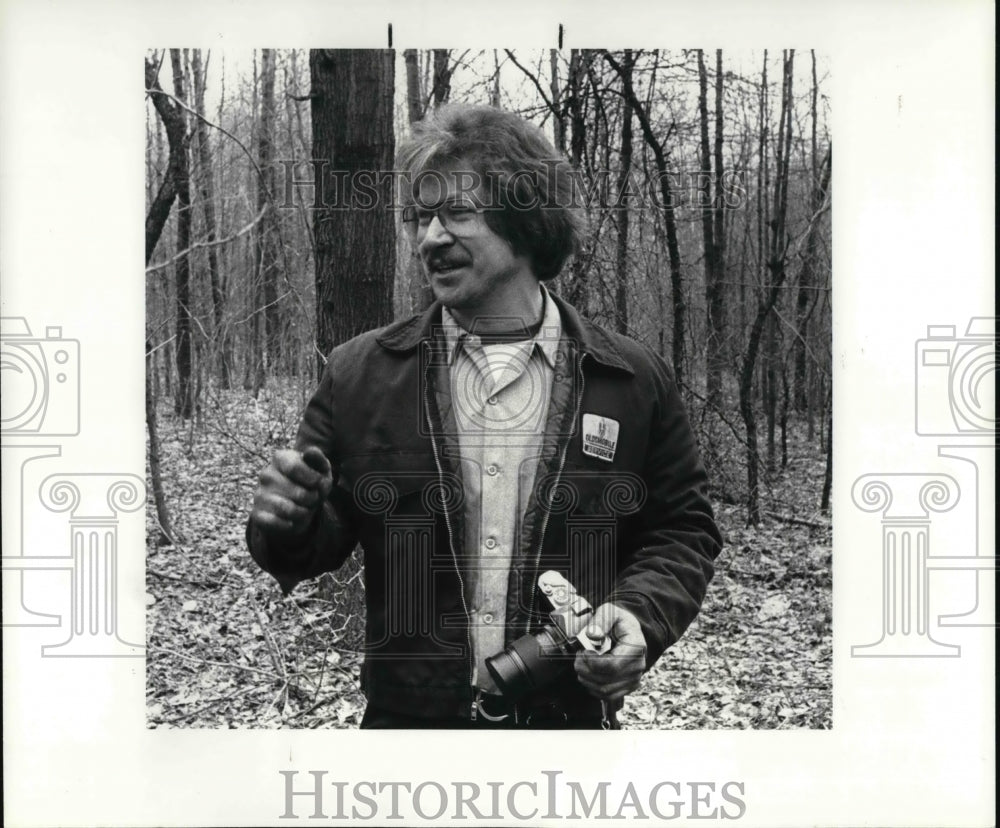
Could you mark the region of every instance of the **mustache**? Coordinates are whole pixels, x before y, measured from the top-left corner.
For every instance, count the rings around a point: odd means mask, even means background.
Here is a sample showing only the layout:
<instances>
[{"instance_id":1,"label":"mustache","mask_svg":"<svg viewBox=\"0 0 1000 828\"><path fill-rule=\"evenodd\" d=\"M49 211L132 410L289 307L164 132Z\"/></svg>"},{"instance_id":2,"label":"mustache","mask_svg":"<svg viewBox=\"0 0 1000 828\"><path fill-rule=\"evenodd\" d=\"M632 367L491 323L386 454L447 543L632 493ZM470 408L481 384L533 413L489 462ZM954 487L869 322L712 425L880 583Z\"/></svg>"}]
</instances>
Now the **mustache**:
<instances>
[{"instance_id":1,"label":"mustache","mask_svg":"<svg viewBox=\"0 0 1000 828\"><path fill-rule=\"evenodd\" d=\"M450 253L434 253L424 258L425 263L428 268L433 269L438 269L468 265L469 259L467 256Z\"/></svg>"}]
</instances>

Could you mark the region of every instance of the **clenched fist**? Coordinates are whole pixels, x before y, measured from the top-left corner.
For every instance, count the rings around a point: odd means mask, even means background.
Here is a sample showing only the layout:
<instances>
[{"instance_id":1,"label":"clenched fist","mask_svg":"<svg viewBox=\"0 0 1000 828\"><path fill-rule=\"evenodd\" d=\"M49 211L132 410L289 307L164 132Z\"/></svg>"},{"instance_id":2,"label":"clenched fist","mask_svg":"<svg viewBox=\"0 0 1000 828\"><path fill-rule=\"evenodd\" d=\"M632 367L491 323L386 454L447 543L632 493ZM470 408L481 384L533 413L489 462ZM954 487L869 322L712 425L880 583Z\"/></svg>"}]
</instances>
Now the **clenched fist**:
<instances>
[{"instance_id":1,"label":"clenched fist","mask_svg":"<svg viewBox=\"0 0 1000 828\"><path fill-rule=\"evenodd\" d=\"M331 466L325 454L318 447L309 447L304 452L288 449L276 451L267 467L261 472L251 515L254 522L264 531L285 535L300 535L308 529L317 511L332 488L334 480Z\"/></svg>"},{"instance_id":2,"label":"clenched fist","mask_svg":"<svg viewBox=\"0 0 1000 828\"><path fill-rule=\"evenodd\" d=\"M631 612L613 603L605 603L596 610L593 623L587 628L588 637L599 641L609 634L613 642L612 648L607 653L598 653L585 650L577 653L575 665L578 680L592 695L607 701L617 701L638 687L646 665L646 642L639 622Z\"/></svg>"}]
</instances>

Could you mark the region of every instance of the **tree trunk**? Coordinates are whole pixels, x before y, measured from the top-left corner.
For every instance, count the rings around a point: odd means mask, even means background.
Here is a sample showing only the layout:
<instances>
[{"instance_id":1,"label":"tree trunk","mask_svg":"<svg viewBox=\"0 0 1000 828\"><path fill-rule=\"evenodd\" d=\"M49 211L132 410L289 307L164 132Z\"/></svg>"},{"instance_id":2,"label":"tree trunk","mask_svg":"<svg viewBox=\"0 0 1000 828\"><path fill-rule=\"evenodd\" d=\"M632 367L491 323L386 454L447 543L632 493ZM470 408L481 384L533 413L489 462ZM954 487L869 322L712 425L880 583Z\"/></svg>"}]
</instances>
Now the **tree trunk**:
<instances>
[{"instance_id":1,"label":"tree trunk","mask_svg":"<svg viewBox=\"0 0 1000 828\"><path fill-rule=\"evenodd\" d=\"M616 326L619 333L628 335L628 270L627 263L629 220L629 193L632 162L632 129L633 107L626 97L623 101L620 153L620 164L615 214L617 218L616 263ZM631 50L626 50L623 61L623 78L627 77L630 84L634 63Z\"/></svg>"},{"instance_id":2,"label":"tree trunk","mask_svg":"<svg viewBox=\"0 0 1000 828\"><path fill-rule=\"evenodd\" d=\"M279 256L277 233L277 216L274 210L275 79L276 75L275 54L274 49L263 49L261 55L261 104L258 137L258 165L260 169L257 190L257 214L263 213L256 236L258 269L262 282L264 307L256 309L264 315L265 350L262 368L273 374L279 363L279 353L281 345L282 317L278 294Z\"/></svg>"},{"instance_id":3,"label":"tree trunk","mask_svg":"<svg viewBox=\"0 0 1000 828\"><path fill-rule=\"evenodd\" d=\"M769 225L772 232L766 270L763 275L766 287L751 329L741 371L740 384L740 409L747 433L747 473L748 477L747 516L749 525L758 525L760 521L759 486L758 468L760 461L752 390L753 376L764 329L776 303L786 275L785 262L787 240L785 234L785 217L787 205L788 152L791 137L793 64L794 50L785 54L784 65L781 110L776 157L775 192L774 196L775 216Z\"/></svg>"},{"instance_id":4,"label":"tree trunk","mask_svg":"<svg viewBox=\"0 0 1000 828\"><path fill-rule=\"evenodd\" d=\"M582 187L586 174L586 147L587 125L585 114L586 104L587 74L593 58L591 50L572 50L567 84L570 133L570 161L578 181ZM582 250L572 259L568 282L564 288L566 300L586 316L589 312L590 301L587 278L589 250Z\"/></svg>"},{"instance_id":5,"label":"tree trunk","mask_svg":"<svg viewBox=\"0 0 1000 828\"><path fill-rule=\"evenodd\" d=\"M175 329L177 378L175 404L175 413L186 420L192 416L194 408L194 388L192 380L191 306L190 287L190 257L188 252L191 242L191 220L190 175L186 138L183 162L177 169L177 214L176 247L178 254L174 267L175 277L176 325ZM182 102L186 100L186 81L181 61L181 52L177 49L170 49L175 97ZM183 109L178 108L178 113L186 128L186 115Z\"/></svg>"},{"instance_id":6,"label":"tree trunk","mask_svg":"<svg viewBox=\"0 0 1000 828\"><path fill-rule=\"evenodd\" d=\"M826 401L827 414L826 421L827 430L826 447L826 463L823 488L821 498L821 511L824 513L829 513L832 487L832 461L833 457L832 446L832 400L828 394Z\"/></svg>"},{"instance_id":7,"label":"tree trunk","mask_svg":"<svg viewBox=\"0 0 1000 828\"><path fill-rule=\"evenodd\" d=\"M264 295L261 268L261 247L258 240L262 227L259 219L249 240L250 272L251 283L247 292L248 304L245 317L249 322L248 339L246 351L247 355L244 373L243 388L257 398L264 383L264 334L263 317ZM252 71L253 85L251 97L251 136L255 135L259 125L259 92L260 74L258 70L258 55L255 49L252 60ZM256 206L260 212L259 200L261 181L257 170L251 164L247 170L247 192L257 192Z\"/></svg>"},{"instance_id":8,"label":"tree trunk","mask_svg":"<svg viewBox=\"0 0 1000 828\"><path fill-rule=\"evenodd\" d=\"M395 230L392 212L387 208L392 202L392 176L382 176L376 187L378 202L375 209L315 210L314 221L316 244L317 347L322 354L363 331L390 322L392 315L392 294L395 265ZM341 170L345 202L351 204L354 197L353 174L377 175L392 168L394 149L393 114L394 54L391 50L311 50L310 59L312 91L313 159L329 160L328 171Z\"/></svg>"},{"instance_id":9,"label":"tree trunk","mask_svg":"<svg viewBox=\"0 0 1000 828\"><path fill-rule=\"evenodd\" d=\"M787 367L783 363L781 372L782 390L782 403L779 422L780 428L781 460L781 465L782 469L787 468L788 460L788 454L787 431L790 403L790 392Z\"/></svg>"},{"instance_id":10,"label":"tree trunk","mask_svg":"<svg viewBox=\"0 0 1000 828\"><path fill-rule=\"evenodd\" d=\"M565 116L561 98L561 93L558 74L558 51L550 48L550 84L551 106L553 118L554 143L561 156L565 152Z\"/></svg>"},{"instance_id":11,"label":"tree trunk","mask_svg":"<svg viewBox=\"0 0 1000 828\"><path fill-rule=\"evenodd\" d=\"M799 276L799 285L796 306L796 323L797 337L794 349L794 403L796 411L802 413L807 407L806 344L808 340L808 324L811 301L810 292L813 286L812 270L816 249L816 239L814 234L810 231L806 244L805 254ZM810 154L811 176L811 189L810 208L813 213L820 207L815 200L818 192L817 143L817 108L818 88L815 51L811 50L812 87L810 104L811 124L811 150Z\"/></svg>"},{"instance_id":12,"label":"tree trunk","mask_svg":"<svg viewBox=\"0 0 1000 828\"><path fill-rule=\"evenodd\" d=\"M604 52L605 58L623 81L623 94L631 103L638 119L646 142L654 156L659 182L662 211L666 233L670 273L673 314L672 360L675 379L678 385L683 387L685 372L685 327L686 305L683 290L683 284L673 196L664 146L651 125L647 112L637 97L630 77L624 76L622 67L609 52Z\"/></svg>"},{"instance_id":13,"label":"tree trunk","mask_svg":"<svg viewBox=\"0 0 1000 828\"><path fill-rule=\"evenodd\" d=\"M444 49L434 49L433 54L433 65L434 69L432 97L435 109L449 100L451 88L450 84L451 78L451 71L449 67L449 60L450 50Z\"/></svg>"},{"instance_id":14,"label":"tree trunk","mask_svg":"<svg viewBox=\"0 0 1000 828\"><path fill-rule=\"evenodd\" d=\"M145 412L149 438L149 461L151 484L159 529L157 545L175 543L174 534L163 488L156 414L156 404L152 384L152 377L155 372L155 356L151 342L147 337L146 343Z\"/></svg>"},{"instance_id":15,"label":"tree trunk","mask_svg":"<svg viewBox=\"0 0 1000 828\"><path fill-rule=\"evenodd\" d=\"M777 375L778 345L775 327L774 315L770 315L765 325L763 367L764 365L764 386L763 391L767 440L767 469L769 473L774 473L776 466L776 444L775 440L777 408Z\"/></svg>"},{"instance_id":16,"label":"tree trunk","mask_svg":"<svg viewBox=\"0 0 1000 828\"><path fill-rule=\"evenodd\" d=\"M177 179L186 163L186 150L187 138L184 120L180 116L180 108L164 95L158 80L158 63L148 58L145 62L145 82L155 108L164 124L169 147L169 159L166 173L155 198L151 204L145 220L145 265L149 265L177 192ZM155 353L147 336L146 347L148 356L145 383L145 413L150 445L150 477L161 533L158 543L172 542L172 529L163 489L160 465L158 432L152 384L155 373ZM166 392L170 395L170 361L167 357L165 375Z\"/></svg>"},{"instance_id":17,"label":"tree trunk","mask_svg":"<svg viewBox=\"0 0 1000 828\"><path fill-rule=\"evenodd\" d=\"M706 397L708 405L713 408L718 408L720 403L720 375L714 371L717 362L714 352L717 346L718 338L713 328L711 298L715 277L715 258L714 227L712 215L713 207L711 196L711 163L707 95L707 76L703 50L698 49L697 56L699 86L698 107L699 112L700 144L699 197L700 198L707 316L706 345Z\"/></svg>"},{"instance_id":18,"label":"tree trunk","mask_svg":"<svg viewBox=\"0 0 1000 828\"><path fill-rule=\"evenodd\" d=\"M417 49L408 49L403 51L406 71L407 89L407 105L408 123L412 125L423 117L422 95L420 88L418 53Z\"/></svg>"},{"instance_id":19,"label":"tree trunk","mask_svg":"<svg viewBox=\"0 0 1000 828\"><path fill-rule=\"evenodd\" d=\"M148 210L145 221L145 261L148 265L164 228L177 193L178 180L185 174L187 162L186 157L188 137L186 133L186 124L181 109L164 94L158 80L158 64L148 58L145 63L145 80L152 102L162 121L167 134L168 148L168 163L166 172L155 197Z\"/></svg>"},{"instance_id":20,"label":"tree trunk","mask_svg":"<svg viewBox=\"0 0 1000 828\"><path fill-rule=\"evenodd\" d=\"M782 109L779 124L779 141L776 148L776 171L774 200L775 216L771 224L772 232L768 263L770 283L783 282L785 277L785 250L787 246L786 225L793 111L792 78L794 49L785 58ZM768 432L768 470L773 472L776 466L775 427L777 392L776 372L778 357L778 346L776 330L776 321L772 315L767 322L768 333L765 360L767 375L767 384L765 400Z\"/></svg>"},{"instance_id":21,"label":"tree trunk","mask_svg":"<svg viewBox=\"0 0 1000 828\"><path fill-rule=\"evenodd\" d=\"M419 313L429 307L434 298L430 284L426 280L422 264L415 244L410 244L410 257L406 264L405 282L409 298L411 312ZM420 85L417 50L405 50L404 55L406 66L408 112L409 123L411 127L423 117L422 96Z\"/></svg>"},{"instance_id":22,"label":"tree trunk","mask_svg":"<svg viewBox=\"0 0 1000 828\"><path fill-rule=\"evenodd\" d=\"M220 380L223 388L229 388L231 380L226 331L224 325L224 301L220 281L218 255L215 243L218 236L215 208L215 189L208 133L205 122L205 94L207 67L202 65L201 49L194 49L192 53L193 80L195 91L195 110L200 117L195 120L195 134L198 162L197 178L199 195L203 208L209 270L209 284L212 300L215 346L217 353Z\"/></svg>"},{"instance_id":23,"label":"tree trunk","mask_svg":"<svg viewBox=\"0 0 1000 828\"><path fill-rule=\"evenodd\" d=\"M722 50L716 50L715 118L713 186L714 190L713 205L713 277L707 293L708 359L708 369L717 402L721 405L722 380L726 365L724 342L726 325L724 296L726 239L725 234L726 204L723 185L725 174L723 158L723 106L724 100L722 58Z\"/></svg>"},{"instance_id":24,"label":"tree trunk","mask_svg":"<svg viewBox=\"0 0 1000 828\"><path fill-rule=\"evenodd\" d=\"M724 172L722 155L723 139L722 101L723 91L721 49L716 52L715 114L715 132L714 153L710 153L707 95L707 75L703 50L698 50L701 178L702 220L706 307L706 400L711 409L722 410L722 378L725 365L723 350L724 306L723 302L724 202L722 186Z\"/></svg>"},{"instance_id":25,"label":"tree trunk","mask_svg":"<svg viewBox=\"0 0 1000 828\"><path fill-rule=\"evenodd\" d=\"M500 80L500 67L498 54L498 50L494 49L493 52L495 68L492 83L490 97L490 105L497 108L501 107Z\"/></svg>"},{"instance_id":26,"label":"tree trunk","mask_svg":"<svg viewBox=\"0 0 1000 828\"><path fill-rule=\"evenodd\" d=\"M579 50L573 49L571 53L568 81L569 92L568 103L570 119L570 161L576 169L582 169L586 144L585 95L587 70L593 59L591 50Z\"/></svg>"}]
</instances>

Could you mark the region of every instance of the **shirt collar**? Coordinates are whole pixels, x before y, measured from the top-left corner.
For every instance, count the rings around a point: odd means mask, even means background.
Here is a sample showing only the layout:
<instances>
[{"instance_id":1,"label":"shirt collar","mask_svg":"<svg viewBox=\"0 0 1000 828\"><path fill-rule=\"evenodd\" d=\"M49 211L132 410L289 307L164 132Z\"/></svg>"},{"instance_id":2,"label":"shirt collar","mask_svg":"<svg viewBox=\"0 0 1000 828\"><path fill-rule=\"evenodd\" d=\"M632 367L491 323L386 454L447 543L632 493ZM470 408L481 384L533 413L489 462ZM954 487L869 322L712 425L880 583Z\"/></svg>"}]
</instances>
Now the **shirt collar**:
<instances>
[{"instance_id":1,"label":"shirt collar","mask_svg":"<svg viewBox=\"0 0 1000 828\"><path fill-rule=\"evenodd\" d=\"M543 318L541 326L531 342L531 349L537 347L550 366L554 369L562 330L561 318L557 307L544 284L540 282L540 288L543 295ZM457 347L465 337L475 337L462 328L447 307L442 307L442 328L446 343L449 365L453 364Z\"/></svg>"}]
</instances>

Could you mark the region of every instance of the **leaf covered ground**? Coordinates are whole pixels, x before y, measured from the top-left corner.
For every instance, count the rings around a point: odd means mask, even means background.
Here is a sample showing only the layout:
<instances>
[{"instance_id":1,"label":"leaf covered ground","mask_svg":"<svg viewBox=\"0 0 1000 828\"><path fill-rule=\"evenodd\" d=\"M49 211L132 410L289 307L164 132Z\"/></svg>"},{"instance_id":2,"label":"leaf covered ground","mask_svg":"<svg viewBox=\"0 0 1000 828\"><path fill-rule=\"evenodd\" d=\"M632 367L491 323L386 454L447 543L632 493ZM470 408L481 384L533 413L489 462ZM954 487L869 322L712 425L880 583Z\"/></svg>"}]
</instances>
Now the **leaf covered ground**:
<instances>
[{"instance_id":1,"label":"leaf covered ground","mask_svg":"<svg viewBox=\"0 0 1000 828\"><path fill-rule=\"evenodd\" d=\"M244 529L259 471L273 449L289 444L306 391L285 387L256 399L241 392L219 392L205 402L196 421L179 421L165 404L158 407L163 482L177 543L159 546L155 509L147 509L147 726L212 728L357 727L365 706L358 685L363 614L357 564L298 587L285 599L272 578L259 570L246 551ZM747 528L743 506L720 504L715 509L726 542L699 618L644 678L641 688L629 696L621 718L624 727L639 729L830 729L832 700L831 531L828 518L817 513L824 466L819 444L791 431L788 467L770 479L763 504L768 515L760 526Z\"/></svg>"}]
</instances>

